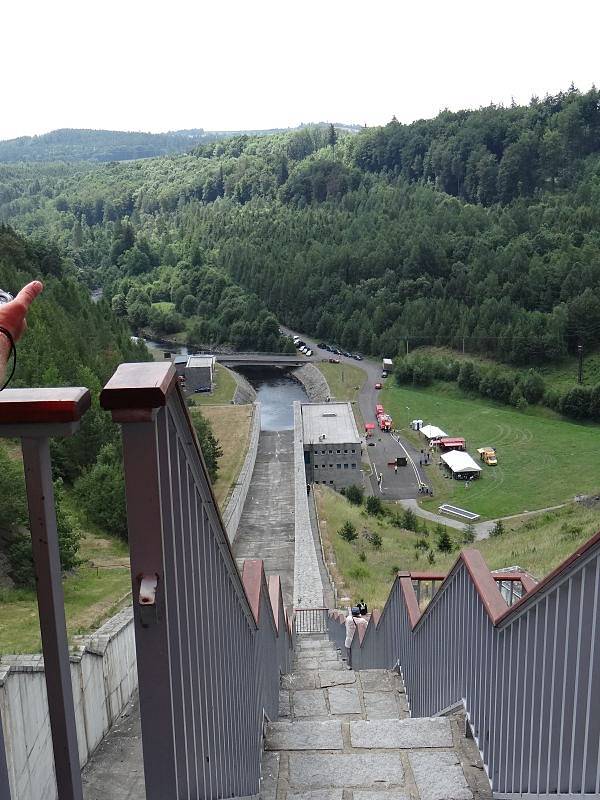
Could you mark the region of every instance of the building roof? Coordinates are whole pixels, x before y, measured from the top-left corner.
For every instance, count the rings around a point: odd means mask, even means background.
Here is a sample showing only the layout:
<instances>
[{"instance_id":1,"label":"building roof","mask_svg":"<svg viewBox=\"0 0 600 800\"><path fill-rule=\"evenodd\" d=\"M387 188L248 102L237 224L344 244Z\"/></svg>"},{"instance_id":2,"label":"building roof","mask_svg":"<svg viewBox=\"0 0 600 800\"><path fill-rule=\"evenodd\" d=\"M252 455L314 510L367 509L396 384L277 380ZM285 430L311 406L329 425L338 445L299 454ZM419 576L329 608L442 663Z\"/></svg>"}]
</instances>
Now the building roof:
<instances>
[{"instance_id":1,"label":"building roof","mask_svg":"<svg viewBox=\"0 0 600 800\"><path fill-rule=\"evenodd\" d=\"M465 439L461 437L447 437L439 439L439 443L445 446L459 445L464 446L465 442Z\"/></svg>"},{"instance_id":2,"label":"building roof","mask_svg":"<svg viewBox=\"0 0 600 800\"><path fill-rule=\"evenodd\" d=\"M211 355L204 354L200 355L193 355L188 357L187 364L187 368L201 368L214 367L215 360L215 356Z\"/></svg>"},{"instance_id":3,"label":"building roof","mask_svg":"<svg viewBox=\"0 0 600 800\"><path fill-rule=\"evenodd\" d=\"M351 404L347 402L331 402L327 403L303 404L301 406L304 444L312 445L324 442L333 443L360 443L361 439L358 433Z\"/></svg>"},{"instance_id":4,"label":"building roof","mask_svg":"<svg viewBox=\"0 0 600 800\"><path fill-rule=\"evenodd\" d=\"M438 427L433 425L428 425L421 426L420 431L426 438L430 439L437 438L446 437L449 435Z\"/></svg>"},{"instance_id":5,"label":"building roof","mask_svg":"<svg viewBox=\"0 0 600 800\"><path fill-rule=\"evenodd\" d=\"M468 472L475 473L481 472L481 468L473 459L469 454L463 451L458 451L454 450L441 455L441 460L455 473L466 473Z\"/></svg>"}]
</instances>

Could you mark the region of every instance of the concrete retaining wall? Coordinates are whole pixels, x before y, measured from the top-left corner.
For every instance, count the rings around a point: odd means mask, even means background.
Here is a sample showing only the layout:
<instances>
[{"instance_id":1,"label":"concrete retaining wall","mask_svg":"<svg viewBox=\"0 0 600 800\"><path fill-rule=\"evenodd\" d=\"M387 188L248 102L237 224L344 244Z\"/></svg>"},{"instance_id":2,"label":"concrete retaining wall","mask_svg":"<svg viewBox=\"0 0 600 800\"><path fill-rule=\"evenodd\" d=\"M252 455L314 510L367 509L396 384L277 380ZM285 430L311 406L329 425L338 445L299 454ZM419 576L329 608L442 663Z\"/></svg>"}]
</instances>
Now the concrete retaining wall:
<instances>
[{"instance_id":1,"label":"concrete retaining wall","mask_svg":"<svg viewBox=\"0 0 600 800\"><path fill-rule=\"evenodd\" d=\"M252 386L244 376L234 370L229 370L235 378L237 384L233 399L233 403L237 405L251 403L255 401L257 396L256 392Z\"/></svg>"},{"instance_id":2,"label":"concrete retaining wall","mask_svg":"<svg viewBox=\"0 0 600 800\"><path fill-rule=\"evenodd\" d=\"M3 656L0 662L0 709L3 725L12 800L56 800L57 796L54 774L53 755L42 655L17 656ZM102 740L137 688L137 673L132 609L128 608L114 616L93 635L79 639L78 650L71 654L71 673L76 715L80 763L82 767Z\"/></svg>"},{"instance_id":3,"label":"concrete retaining wall","mask_svg":"<svg viewBox=\"0 0 600 800\"><path fill-rule=\"evenodd\" d=\"M331 395L329 386L325 377L321 371L313 363L308 363L291 371L292 375L303 384L310 402L327 402Z\"/></svg>"},{"instance_id":4,"label":"concrete retaining wall","mask_svg":"<svg viewBox=\"0 0 600 800\"><path fill-rule=\"evenodd\" d=\"M234 541L246 499L255 465L260 432L260 403L256 402L253 405L253 414L251 422L249 445L245 460L235 486L223 515L223 520L230 543Z\"/></svg>"},{"instance_id":5,"label":"concrete retaining wall","mask_svg":"<svg viewBox=\"0 0 600 800\"><path fill-rule=\"evenodd\" d=\"M322 607L324 602L323 589L311 525L307 494L307 489L302 430L301 406L300 402L294 401L294 476L295 506L295 546L294 569L294 608L315 608Z\"/></svg>"}]
</instances>

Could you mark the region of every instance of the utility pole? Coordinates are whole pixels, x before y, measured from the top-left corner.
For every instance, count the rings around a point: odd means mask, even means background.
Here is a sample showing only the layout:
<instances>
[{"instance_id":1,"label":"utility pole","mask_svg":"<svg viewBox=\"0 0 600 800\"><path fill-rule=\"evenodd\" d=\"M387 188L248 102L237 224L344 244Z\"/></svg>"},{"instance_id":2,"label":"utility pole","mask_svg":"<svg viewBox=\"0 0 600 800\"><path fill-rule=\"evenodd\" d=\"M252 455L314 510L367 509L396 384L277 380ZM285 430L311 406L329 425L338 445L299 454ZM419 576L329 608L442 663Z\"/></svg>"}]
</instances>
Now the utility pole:
<instances>
[{"instance_id":1,"label":"utility pole","mask_svg":"<svg viewBox=\"0 0 600 800\"><path fill-rule=\"evenodd\" d=\"M578 383L581 384L583 383L583 345L579 344L577 347L578 355Z\"/></svg>"},{"instance_id":2,"label":"utility pole","mask_svg":"<svg viewBox=\"0 0 600 800\"><path fill-rule=\"evenodd\" d=\"M407 336L406 341L406 354L408 357L409 351L409 340Z\"/></svg>"},{"instance_id":3,"label":"utility pole","mask_svg":"<svg viewBox=\"0 0 600 800\"><path fill-rule=\"evenodd\" d=\"M464 356L465 352L465 338L463 335L462 340L462 353Z\"/></svg>"}]
</instances>

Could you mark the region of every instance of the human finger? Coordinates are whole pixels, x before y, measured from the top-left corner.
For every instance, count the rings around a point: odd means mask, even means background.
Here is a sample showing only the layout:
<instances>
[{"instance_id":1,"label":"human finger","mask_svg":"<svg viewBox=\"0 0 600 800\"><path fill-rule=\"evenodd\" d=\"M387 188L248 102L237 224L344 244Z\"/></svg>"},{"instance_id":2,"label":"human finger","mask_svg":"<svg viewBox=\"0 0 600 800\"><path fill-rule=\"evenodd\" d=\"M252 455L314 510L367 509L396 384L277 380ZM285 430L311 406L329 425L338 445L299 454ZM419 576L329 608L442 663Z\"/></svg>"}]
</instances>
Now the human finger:
<instances>
[{"instance_id":1,"label":"human finger","mask_svg":"<svg viewBox=\"0 0 600 800\"><path fill-rule=\"evenodd\" d=\"M32 281L24 287L21 290L16 296L15 301L24 307L25 311L27 311L34 300L43 290L43 284L39 281Z\"/></svg>"}]
</instances>

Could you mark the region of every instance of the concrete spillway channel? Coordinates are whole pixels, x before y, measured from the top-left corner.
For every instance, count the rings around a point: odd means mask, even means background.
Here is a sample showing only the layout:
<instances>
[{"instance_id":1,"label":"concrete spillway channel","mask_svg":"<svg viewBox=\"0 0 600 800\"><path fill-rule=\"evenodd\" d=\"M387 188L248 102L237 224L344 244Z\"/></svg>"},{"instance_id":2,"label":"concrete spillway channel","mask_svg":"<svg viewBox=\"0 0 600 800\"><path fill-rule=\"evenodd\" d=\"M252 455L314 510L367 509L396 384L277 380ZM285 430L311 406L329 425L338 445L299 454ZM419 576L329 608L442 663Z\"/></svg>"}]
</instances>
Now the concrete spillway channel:
<instances>
[{"instance_id":1,"label":"concrete spillway channel","mask_svg":"<svg viewBox=\"0 0 600 800\"><path fill-rule=\"evenodd\" d=\"M245 559L259 558L263 559L266 575L280 575L284 602L288 607L292 605L294 577L294 487L293 464L293 430L278 431L261 431L253 475L233 546L234 553L240 569Z\"/></svg>"}]
</instances>

